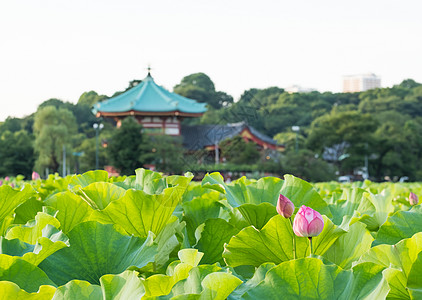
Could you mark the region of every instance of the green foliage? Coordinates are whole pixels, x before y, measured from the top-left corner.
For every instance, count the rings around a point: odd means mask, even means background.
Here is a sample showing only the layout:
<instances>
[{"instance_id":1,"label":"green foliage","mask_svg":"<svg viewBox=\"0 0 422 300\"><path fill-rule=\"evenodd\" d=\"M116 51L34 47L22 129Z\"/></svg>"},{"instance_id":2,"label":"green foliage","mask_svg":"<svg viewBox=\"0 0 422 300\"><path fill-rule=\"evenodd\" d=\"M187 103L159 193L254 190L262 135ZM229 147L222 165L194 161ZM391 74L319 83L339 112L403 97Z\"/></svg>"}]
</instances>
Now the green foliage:
<instances>
[{"instance_id":1,"label":"green foliage","mask_svg":"<svg viewBox=\"0 0 422 300\"><path fill-rule=\"evenodd\" d=\"M104 95L99 95L94 91L90 91L88 92L84 92L80 97L77 103L78 105L82 105L86 106L90 108L91 107L98 102L105 100L108 97Z\"/></svg>"},{"instance_id":2,"label":"green foliage","mask_svg":"<svg viewBox=\"0 0 422 300\"><path fill-rule=\"evenodd\" d=\"M13 132L9 131L4 131L2 135L0 132L0 161L2 162L0 165L0 176L15 176L20 174L24 176L28 179L30 179L34 164L35 156L34 158L33 136L22 130Z\"/></svg>"},{"instance_id":3,"label":"green foliage","mask_svg":"<svg viewBox=\"0 0 422 300\"><path fill-rule=\"evenodd\" d=\"M316 158L314 153L309 150L303 150L298 151L297 153L292 151L286 153L284 157L281 160L282 168L284 173L293 174L296 176L308 181L317 182L333 180L336 178L335 173L336 168L331 164L325 161L320 158Z\"/></svg>"},{"instance_id":4,"label":"green foliage","mask_svg":"<svg viewBox=\"0 0 422 300\"><path fill-rule=\"evenodd\" d=\"M287 173L283 180L269 176L255 181L245 177L226 184L219 173L207 174L201 184L191 182L192 174L167 176L144 169L137 169L134 176L109 178L107 172L98 170L63 178L52 176L46 180L36 180L17 189L7 186L0 186L0 195L3 205L0 209L1 232L0 243L0 271L2 295L32 299L93 299L104 298L127 299L254 299L258 298L279 299L419 299L421 290L422 236L420 225L420 205L411 207L406 199L410 191L422 193L421 183L390 184L365 182L343 185L333 182L314 185ZM324 227L321 233L312 239L312 255L309 238L294 235L291 221L276 213L276 203L280 193L291 199L297 209L303 204L323 214Z\"/></svg>"},{"instance_id":5,"label":"green foliage","mask_svg":"<svg viewBox=\"0 0 422 300\"><path fill-rule=\"evenodd\" d=\"M183 148L182 141L183 143L182 137L178 136L159 135L149 136L147 143L143 148L146 152L141 156L142 160L151 164L155 165L157 169L168 174L179 174L183 172L185 168L185 163L181 157L184 157L185 149Z\"/></svg>"},{"instance_id":6,"label":"green foliage","mask_svg":"<svg viewBox=\"0 0 422 300\"><path fill-rule=\"evenodd\" d=\"M132 118L126 118L122 123L121 127L116 130L111 137L107 150L113 166L119 169L121 173L127 175L132 174L134 170L142 166L144 162L141 160L142 156L145 152L143 145L145 142L142 132L142 126Z\"/></svg>"},{"instance_id":7,"label":"green foliage","mask_svg":"<svg viewBox=\"0 0 422 300\"><path fill-rule=\"evenodd\" d=\"M384 299L388 292L388 288L383 279L382 272L384 268L378 265L372 263L368 263L355 266L352 270L343 270L337 266L326 264L319 260L314 258L303 258L297 260L285 262L269 270L265 276L265 280L247 292L242 299L255 299L259 298L274 299L372 299Z\"/></svg>"},{"instance_id":8,"label":"green foliage","mask_svg":"<svg viewBox=\"0 0 422 300\"><path fill-rule=\"evenodd\" d=\"M72 112L66 109L62 108L57 109L55 106L43 106L36 113L34 125L35 139L35 150L38 156L36 163L36 170L42 174L45 168L49 168L54 172L58 172L61 161L63 147L66 147L67 151L71 153L72 145L72 138L76 133L77 129L76 120Z\"/></svg>"},{"instance_id":9,"label":"green foliage","mask_svg":"<svg viewBox=\"0 0 422 300\"><path fill-rule=\"evenodd\" d=\"M216 91L214 84L211 80L206 74L202 73L194 73L183 78L180 84L176 85L174 88L174 92L188 98L194 99L200 102L204 102L208 104L214 108L220 108L225 107L233 103L233 98L229 95L225 93L220 91Z\"/></svg>"},{"instance_id":10,"label":"green foliage","mask_svg":"<svg viewBox=\"0 0 422 300\"><path fill-rule=\"evenodd\" d=\"M122 272L129 267L133 267L141 268L154 259L156 246L153 242L152 234L147 237L142 239L137 237L125 235L121 233L111 224L102 224L92 221L78 224L68 233L70 246L62 249L49 256L40 264L40 268L45 271L49 278L54 281L57 285L63 285L73 279L85 280L93 284L98 284L101 276L107 274L117 274Z\"/></svg>"},{"instance_id":11,"label":"green foliage","mask_svg":"<svg viewBox=\"0 0 422 300\"><path fill-rule=\"evenodd\" d=\"M251 142L245 142L242 137L238 136L232 138L224 140L219 145L221 152L221 157L225 158L229 163L238 164L253 164L257 162L260 158L260 154L255 143Z\"/></svg>"}]
</instances>

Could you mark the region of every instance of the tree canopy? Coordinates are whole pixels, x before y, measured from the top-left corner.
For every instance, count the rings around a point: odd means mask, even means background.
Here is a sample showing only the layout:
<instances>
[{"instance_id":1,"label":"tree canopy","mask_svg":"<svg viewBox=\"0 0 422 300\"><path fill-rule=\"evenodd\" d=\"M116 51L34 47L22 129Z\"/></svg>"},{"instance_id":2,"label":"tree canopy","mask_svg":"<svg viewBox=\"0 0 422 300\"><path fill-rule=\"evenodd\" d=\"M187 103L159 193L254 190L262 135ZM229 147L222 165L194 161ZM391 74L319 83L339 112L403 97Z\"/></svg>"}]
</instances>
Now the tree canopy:
<instances>
[{"instance_id":1,"label":"tree canopy","mask_svg":"<svg viewBox=\"0 0 422 300\"><path fill-rule=\"evenodd\" d=\"M76 119L71 111L65 108L57 108L54 106L42 106L37 112L35 116L34 128L35 138L35 150L37 154L36 169L42 174L45 168L49 168L54 172L58 172L61 161L61 156L65 147L69 153L73 145L72 140L77 132L77 126Z\"/></svg>"}]
</instances>

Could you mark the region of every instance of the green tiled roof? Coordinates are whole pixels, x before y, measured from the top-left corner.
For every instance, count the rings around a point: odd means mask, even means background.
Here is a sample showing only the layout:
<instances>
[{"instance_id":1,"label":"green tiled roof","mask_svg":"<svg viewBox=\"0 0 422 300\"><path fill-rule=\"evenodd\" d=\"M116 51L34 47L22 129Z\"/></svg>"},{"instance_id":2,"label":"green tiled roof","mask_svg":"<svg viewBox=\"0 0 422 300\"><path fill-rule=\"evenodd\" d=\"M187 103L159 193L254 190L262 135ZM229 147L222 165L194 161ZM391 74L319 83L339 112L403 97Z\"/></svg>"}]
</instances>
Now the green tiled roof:
<instances>
[{"instance_id":1,"label":"green tiled roof","mask_svg":"<svg viewBox=\"0 0 422 300\"><path fill-rule=\"evenodd\" d=\"M195 114L200 113L204 113L207 109L205 103L200 103L195 100L184 97L168 91L155 83L152 77L149 74L141 83L129 90L117 96L98 103L94 105L93 111L95 114L99 112L108 113L114 113L134 111L141 112L169 112L178 111L184 113L191 113Z\"/></svg>"}]
</instances>

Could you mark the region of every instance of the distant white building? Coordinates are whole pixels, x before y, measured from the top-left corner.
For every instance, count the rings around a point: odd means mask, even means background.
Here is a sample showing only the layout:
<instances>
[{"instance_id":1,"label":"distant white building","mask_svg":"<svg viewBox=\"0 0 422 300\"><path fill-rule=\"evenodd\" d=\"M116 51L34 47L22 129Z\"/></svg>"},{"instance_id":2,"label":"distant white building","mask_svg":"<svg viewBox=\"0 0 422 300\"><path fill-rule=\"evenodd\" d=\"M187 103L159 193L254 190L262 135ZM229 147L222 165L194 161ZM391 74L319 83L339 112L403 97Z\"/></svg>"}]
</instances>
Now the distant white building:
<instances>
[{"instance_id":1,"label":"distant white building","mask_svg":"<svg viewBox=\"0 0 422 300\"><path fill-rule=\"evenodd\" d=\"M312 92L317 90L310 88L304 88L298 85L292 85L285 88L283 89L287 92L291 94L292 93L307 93Z\"/></svg>"},{"instance_id":2,"label":"distant white building","mask_svg":"<svg viewBox=\"0 0 422 300\"><path fill-rule=\"evenodd\" d=\"M352 75L344 76L343 81L343 92L347 93L348 92L359 92L381 87L381 78L372 73L367 73L369 74L364 74Z\"/></svg>"}]
</instances>

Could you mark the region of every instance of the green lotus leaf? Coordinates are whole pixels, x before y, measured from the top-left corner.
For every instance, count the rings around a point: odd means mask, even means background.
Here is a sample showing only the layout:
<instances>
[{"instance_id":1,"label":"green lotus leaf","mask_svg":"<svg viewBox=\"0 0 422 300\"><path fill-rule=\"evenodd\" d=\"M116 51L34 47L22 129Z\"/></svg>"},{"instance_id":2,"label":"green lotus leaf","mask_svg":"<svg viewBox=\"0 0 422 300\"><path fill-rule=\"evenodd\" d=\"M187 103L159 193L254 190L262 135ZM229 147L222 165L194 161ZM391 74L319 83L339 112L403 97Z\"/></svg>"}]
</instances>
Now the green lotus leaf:
<instances>
[{"instance_id":1,"label":"green lotus leaf","mask_svg":"<svg viewBox=\"0 0 422 300\"><path fill-rule=\"evenodd\" d=\"M60 228L60 223L55 217L48 214L44 212L38 212L34 220L29 221L26 225L18 225L12 228L7 232L6 237L8 239L13 239L18 238L22 241L29 244L35 244L39 238L43 236L42 232L44 228L48 225L50 225L56 228Z\"/></svg>"},{"instance_id":2,"label":"green lotus leaf","mask_svg":"<svg viewBox=\"0 0 422 300\"><path fill-rule=\"evenodd\" d=\"M206 219L218 218L221 210L223 206L218 200L218 195L216 198L214 194L207 193L188 202L186 202L181 205L183 209L183 219L186 223L190 244L195 244L195 231L199 225L203 223Z\"/></svg>"},{"instance_id":3,"label":"green lotus leaf","mask_svg":"<svg viewBox=\"0 0 422 300\"><path fill-rule=\"evenodd\" d=\"M252 278L247 281L243 284L239 286L233 291L228 298L230 300L240 299L240 297L252 288L256 287L259 283L265 279L265 276L267 272L271 269L276 266L274 263L264 263L257 268Z\"/></svg>"},{"instance_id":4,"label":"green lotus leaf","mask_svg":"<svg viewBox=\"0 0 422 300\"><path fill-rule=\"evenodd\" d=\"M13 239L9 240L3 237L0 237L0 254L6 254L12 256L23 256L24 254L29 252L33 252L35 245L30 245L32 244L25 243L18 239Z\"/></svg>"},{"instance_id":5,"label":"green lotus leaf","mask_svg":"<svg viewBox=\"0 0 422 300\"><path fill-rule=\"evenodd\" d=\"M324 215L331 216L331 213L326 202L322 198L312 185L305 181L292 175L287 175L283 175L285 180L279 193L285 196L292 201L297 209L301 206L304 205L313 209Z\"/></svg>"},{"instance_id":6,"label":"green lotus leaf","mask_svg":"<svg viewBox=\"0 0 422 300\"><path fill-rule=\"evenodd\" d=\"M109 274L105 275L100 278L101 287L103 295L103 299L125 300L128 299L141 299L145 292L144 286L142 282L137 275L138 274L134 271L127 270L122 273L117 275L113 275Z\"/></svg>"},{"instance_id":7,"label":"green lotus leaf","mask_svg":"<svg viewBox=\"0 0 422 300\"><path fill-rule=\"evenodd\" d=\"M254 204L244 204L239 206L234 209L239 211L242 215L248 224L248 225L252 225L259 230L263 228L270 219L277 214L276 207L272 204L264 202L258 205Z\"/></svg>"},{"instance_id":8,"label":"green lotus leaf","mask_svg":"<svg viewBox=\"0 0 422 300\"><path fill-rule=\"evenodd\" d=\"M72 280L66 284L59 287L56 291L54 295L53 300L65 300L69 299L88 300L96 300L103 299L103 295L100 286L91 284L89 282L80 280Z\"/></svg>"},{"instance_id":9,"label":"green lotus leaf","mask_svg":"<svg viewBox=\"0 0 422 300\"><path fill-rule=\"evenodd\" d=\"M207 198L219 199L220 192L212 190L211 189L202 187L201 183L192 181L187 188L183 196L183 198L182 202L185 203L190 201L198 197L202 197L206 195ZM207 194L211 194L212 195L207 195Z\"/></svg>"},{"instance_id":10,"label":"green lotus leaf","mask_svg":"<svg viewBox=\"0 0 422 300\"><path fill-rule=\"evenodd\" d=\"M218 262L222 264L224 263L222 255L224 248L224 244L229 242L233 235L237 234L239 230L222 219L209 219L205 221L203 230L202 230L200 239L195 247L204 254L202 261L202 263L207 264L212 264Z\"/></svg>"},{"instance_id":11,"label":"green lotus leaf","mask_svg":"<svg viewBox=\"0 0 422 300\"><path fill-rule=\"evenodd\" d=\"M148 194L161 194L164 189L168 187L166 180L160 173L152 171L147 169L140 168L134 171L136 175L133 187L138 190L142 190Z\"/></svg>"},{"instance_id":12,"label":"green lotus leaf","mask_svg":"<svg viewBox=\"0 0 422 300\"><path fill-rule=\"evenodd\" d=\"M356 222L350 226L349 231L345 234L339 237L329 249L323 255L323 257L336 264L344 269L350 269L353 262L359 259L361 255L362 255L371 248L371 244L374 239L373 238L366 228L366 225L360 222Z\"/></svg>"},{"instance_id":13,"label":"green lotus leaf","mask_svg":"<svg viewBox=\"0 0 422 300\"><path fill-rule=\"evenodd\" d=\"M173 288L172 293L166 296L161 296L160 299L201 299L205 300L210 299L226 299L242 282L240 279L233 275L225 272L219 272L217 266L201 265L190 270L188 278L177 283ZM153 297L148 297L144 299L153 299Z\"/></svg>"},{"instance_id":14,"label":"green lotus leaf","mask_svg":"<svg viewBox=\"0 0 422 300\"><path fill-rule=\"evenodd\" d=\"M40 201L33 198L30 198L18 207L15 210L15 217L13 223L16 224L24 224L33 219L34 219L37 213L42 211L43 204L44 203Z\"/></svg>"},{"instance_id":15,"label":"green lotus leaf","mask_svg":"<svg viewBox=\"0 0 422 300\"><path fill-rule=\"evenodd\" d=\"M227 192L227 198L235 198L231 193L231 189L225 184L223 176L218 172L215 172L210 174L206 174L202 181L202 187L210 189L212 189L221 193L226 194Z\"/></svg>"},{"instance_id":16,"label":"green lotus leaf","mask_svg":"<svg viewBox=\"0 0 422 300\"><path fill-rule=\"evenodd\" d=\"M6 233L9 227L13 224L14 220L13 216L11 215L7 216L4 219L0 220L0 236L4 236Z\"/></svg>"},{"instance_id":17,"label":"green lotus leaf","mask_svg":"<svg viewBox=\"0 0 422 300\"><path fill-rule=\"evenodd\" d=\"M402 299L410 299L410 295L406 286L409 278L409 274L415 261L418 259L418 255L422 250L422 232L416 234L411 238L405 239L394 245L388 245L384 244L373 247L360 258L359 262L372 262L394 270L387 270L387 280L390 287L390 292L388 297Z\"/></svg>"},{"instance_id":18,"label":"green lotus leaf","mask_svg":"<svg viewBox=\"0 0 422 300\"><path fill-rule=\"evenodd\" d=\"M76 193L84 200L94 209L104 209L110 203L122 197L126 192L126 190L112 183L104 182L94 182L83 188L79 189Z\"/></svg>"},{"instance_id":19,"label":"green lotus leaf","mask_svg":"<svg viewBox=\"0 0 422 300\"><path fill-rule=\"evenodd\" d=\"M9 186L5 185L0 186L0 221L2 221L7 217L12 214L15 209L20 205L35 195L34 189L27 183L21 190L16 190Z\"/></svg>"},{"instance_id":20,"label":"green lotus leaf","mask_svg":"<svg viewBox=\"0 0 422 300\"><path fill-rule=\"evenodd\" d=\"M65 191L67 192L58 193L50 197L45 201L46 205L50 206L57 210L56 218L58 219L61 225L60 229L66 234L70 232L76 225L83 222L88 221L94 209L79 196L69 191Z\"/></svg>"},{"instance_id":21,"label":"green lotus leaf","mask_svg":"<svg viewBox=\"0 0 422 300\"><path fill-rule=\"evenodd\" d=\"M293 259L293 238L295 238L296 246L296 258L304 257L310 253L309 240L304 237L298 237L294 235L290 221L280 215L276 215L268 221L261 231L252 226L244 228L236 235L232 237L227 245L225 245L225 249L223 253L223 257L228 265L235 267L243 265L252 265L257 267L264 263L269 262L277 264L288 260Z\"/></svg>"},{"instance_id":22,"label":"green lotus leaf","mask_svg":"<svg viewBox=\"0 0 422 300\"><path fill-rule=\"evenodd\" d=\"M313 254L318 255L323 255L336 241L336 240L347 232L342 228L333 224L333 222L325 216L323 216L324 222L324 226L322 232L317 236L312 238L313 248Z\"/></svg>"},{"instance_id":23,"label":"green lotus leaf","mask_svg":"<svg viewBox=\"0 0 422 300\"><path fill-rule=\"evenodd\" d=\"M389 291L382 274L384 267L372 263L367 263L355 266L352 270L344 270L335 265L326 265L320 260L316 258L302 258L300 259L284 262L277 266L269 270L266 274L265 279L256 286L250 289L243 295L242 299L340 299L383 299Z\"/></svg>"},{"instance_id":24,"label":"green lotus leaf","mask_svg":"<svg viewBox=\"0 0 422 300\"><path fill-rule=\"evenodd\" d=\"M344 216L348 216L350 220L354 216L356 212L360 215L365 215L372 216L375 212L375 208L371 201L368 201L369 193L363 189L357 188L347 188L343 189L342 193L338 200L334 201L328 205L333 216L332 220L334 224L340 225L342 223Z\"/></svg>"},{"instance_id":25,"label":"green lotus leaf","mask_svg":"<svg viewBox=\"0 0 422 300\"><path fill-rule=\"evenodd\" d=\"M48 257L39 265L57 285L62 285L73 279L85 280L94 284L98 284L101 276L107 274L118 274L131 267L142 268L154 259L156 253L157 247L153 242L151 233L147 238L139 238L122 234L113 224L102 224L92 221L78 224L68 233L70 247L61 249Z\"/></svg>"},{"instance_id":26,"label":"green lotus leaf","mask_svg":"<svg viewBox=\"0 0 422 300\"><path fill-rule=\"evenodd\" d=\"M38 291L33 293L29 293L22 289L16 284L12 282L8 281L0 281L0 300L48 300L52 299L56 289L55 287L47 285L41 285Z\"/></svg>"},{"instance_id":27,"label":"green lotus leaf","mask_svg":"<svg viewBox=\"0 0 422 300\"><path fill-rule=\"evenodd\" d=\"M201 284L205 277L210 273L222 271L221 267L217 266L217 264L210 265L206 265L202 264L192 268L189 272L189 276L185 279L180 281L172 288L172 293L167 296L171 299L175 296L182 295L195 294L199 294L202 292L203 288Z\"/></svg>"},{"instance_id":28,"label":"green lotus leaf","mask_svg":"<svg viewBox=\"0 0 422 300\"><path fill-rule=\"evenodd\" d=\"M225 184L223 177L217 172L208 174L203 178L202 184L203 187L215 190L226 195L227 200L232 207L237 207L243 204L249 203L250 204L259 204L265 202L269 202L275 206L277 202L281 187L284 183L281 179L274 177L265 177L255 181L250 181L243 177L229 184Z\"/></svg>"},{"instance_id":29,"label":"green lotus leaf","mask_svg":"<svg viewBox=\"0 0 422 300\"><path fill-rule=\"evenodd\" d=\"M373 216L367 215L362 216L359 220L367 225L368 230L373 231L377 231L386 221L390 213L393 213L394 209L392 202L392 197L391 193L387 190L383 190L380 194L376 194L368 193L368 200L372 203L375 208L375 213L374 211Z\"/></svg>"},{"instance_id":30,"label":"green lotus leaf","mask_svg":"<svg viewBox=\"0 0 422 300\"><path fill-rule=\"evenodd\" d=\"M101 170L95 170L93 171L89 171L83 174L77 175L73 175L69 180L69 184L72 188L76 186L79 186L83 188L95 182L108 182L109 180L109 176L107 171Z\"/></svg>"},{"instance_id":31,"label":"green lotus leaf","mask_svg":"<svg viewBox=\"0 0 422 300\"><path fill-rule=\"evenodd\" d=\"M55 285L40 268L26 261L19 257L14 257L4 254L0 254L0 281L8 281L13 282L19 286L22 289L29 293L37 292L41 285Z\"/></svg>"},{"instance_id":32,"label":"green lotus leaf","mask_svg":"<svg viewBox=\"0 0 422 300\"><path fill-rule=\"evenodd\" d=\"M411 299L422 299L422 251L420 252L419 252L417 257L415 261L414 261L409 273L407 282L407 286Z\"/></svg>"},{"instance_id":33,"label":"green lotus leaf","mask_svg":"<svg viewBox=\"0 0 422 300\"><path fill-rule=\"evenodd\" d=\"M38 237L36 242L34 245L24 242L17 238L9 240L2 237L0 237L1 242L0 243L0 253L9 255L14 256L19 256L23 259L37 266L47 257L57 251L70 245L69 244L67 236L53 226L48 223L42 231L42 236Z\"/></svg>"},{"instance_id":34,"label":"green lotus leaf","mask_svg":"<svg viewBox=\"0 0 422 300\"><path fill-rule=\"evenodd\" d=\"M206 299L223 300L227 298L242 282L240 279L233 275L223 272L215 272L207 275L202 282L203 291L201 293L199 299Z\"/></svg>"},{"instance_id":35,"label":"green lotus leaf","mask_svg":"<svg viewBox=\"0 0 422 300\"><path fill-rule=\"evenodd\" d=\"M153 242L157 244L157 248L155 256L153 265L153 269L159 269L165 265L166 265L169 259L169 256L173 251L180 243L176 236L176 234L181 232L185 227L185 222L179 222L179 220L176 216L172 216L167 224L164 228L158 235Z\"/></svg>"},{"instance_id":36,"label":"green lotus leaf","mask_svg":"<svg viewBox=\"0 0 422 300\"><path fill-rule=\"evenodd\" d=\"M127 270L120 274L115 275L109 274L103 275L100 279L101 286L89 283L90 282L79 280L74 280L70 281L65 285L60 286L54 295L53 300L65 300L69 299L86 300L109 299L119 300L136 299L141 299L144 294L144 288L142 283L138 276L136 271Z\"/></svg>"},{"instance_id":37,"label":"green lotus leaf","mask_svg":"<svg viewBox=\"0 0 422 300\"><path fill-rule=\"evenodd\" d=\"M387 221L383 224L379 230L375 241L373 242L373 246L381 244L395 244L403 239L412 237L416 233L422 231L422 212L417 209L413 209L409 211L399 211L388 217Z\"/></svg>"},{"instance_id":38,"label":"green lotus leaf","mask_svg":"<svg viewBox=\"0 0 422 300\"><path fill-rule=\"evenodd\" d=\"M128 190L122 198L112 202L103 210L94 212L91 217L94 220L104 223L118 224L124 228L128 234L133 234L139 237L146 237L150 231L157 235L161 232L169 221L175 208L180 201L183 193L177 186L169 188L166 188L163 193L150 195L141 190Z\"/></svg>"},{"instance_id":39,"label":"green lotus leaf","mask_svg":"<svg viewBox=\"0 0 422 300\"><path fill-rule=\"evenodd\" d=\"M163 193L164 189L174 186L176 186L184 192L193 177L192 173L187 173L183 176L175 175L165 177L160 173L145 169L141 168L135 170L136 176L130 176L122 183L118 184L126 189L132 189L141 190L150 195L155 194L159 194Z\"/></svg>"},{"instance_id":40,"label":"green lotus leaf","mask_svg":"<svg viewBox=\"0 0 422 300\"><path fill-rule=\"evenodd\" d=\"M190 270L198 265L203 255L204 254L195 249L183 249L178 252L178 255L181 261L176 261L170 264L167 270L167 275L159 274L150 276L144 281L145 291L145 297L155 297L169 295L174 285L181 280L186 279L189 275Z\"/></svg>"}]
</instances>

